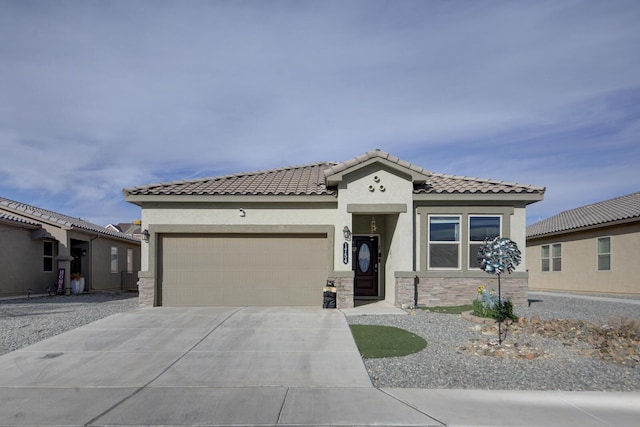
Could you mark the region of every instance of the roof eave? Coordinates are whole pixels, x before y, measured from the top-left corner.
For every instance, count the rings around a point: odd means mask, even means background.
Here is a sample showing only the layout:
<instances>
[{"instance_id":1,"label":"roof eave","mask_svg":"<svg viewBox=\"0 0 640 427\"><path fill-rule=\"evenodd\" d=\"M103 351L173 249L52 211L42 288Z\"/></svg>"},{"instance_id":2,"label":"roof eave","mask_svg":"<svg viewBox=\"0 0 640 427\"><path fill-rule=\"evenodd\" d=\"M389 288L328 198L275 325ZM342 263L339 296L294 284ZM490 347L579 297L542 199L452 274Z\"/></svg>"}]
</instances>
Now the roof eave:
<instances>
[{"instance_id":1,"label":"roof eave","mask_svg":"<svg viewBox=\"0 0 640 427\"><path fill-rule=\"evenodd\" d=\"M7 224L11 226L33 230L37 229L42 227L38 224L33 224L16 220L5 218L0 218L0 223Z\"/></svg>"},{"instance_id":2,"label":"roof eave","mask_svg":"<svg viewBox=\"0 0 640 427\"><path fill-rule=\"evenodd\" d=\"M499 193L487 192L485 193L443 193L413 194L413 201L472 201L479 200L504 201L523 202L527 205L544 200L544 195L537 193Z\"/></svg>"},{"instance_id":3,"label":"roof eave","mask_svg":"<svg viewBox=\"0 0 640 427\"><path fill-rule=\"evenodd\" d=\"M426 182L428 178L427 175L417 170L417 168L409 164L406 165L391 161L385 158L379 157L373 157L354 164L346 168L340 170L336 170L335 167L324 171L327 186L336 186L343 180L345 176L356 171L376 163L379 163L384 165L403 174L410 176L413 183L418 184L422 184Z\"/></svg>"},{"instance_id":4,"label":"roof eave","mask_svg":"<svg viewBox=\"0 0 640 427\"><path fill-rule=\"evenodd\" d=\"M324 203L330 202L335 203L337 200L336 195L331 194L325 195L183 195L177 194L175 195L129 195L125 196L125 201L140 206L147 203L159 203L174 202L185 203L243 203L280 202L289 203L293 202L300 203L302 202L307 203L311 202Z\"/></svg>"},{"instance_id":5,"label":"roof eave","mask_svg":"<svg viewBox=\"0 0 640 427\"><path fill-rule=\"evenodd\" d=\"M606 222L573 228L561 230L556 231L532 236L527 235L526 239L529 240L541 239L551 237L569 234L581 232L588 231L596 229L605 228L632 223L640 222L640 217L636 216L636 217L627 218L619 220Z\"/></svg>"}]
</instances>

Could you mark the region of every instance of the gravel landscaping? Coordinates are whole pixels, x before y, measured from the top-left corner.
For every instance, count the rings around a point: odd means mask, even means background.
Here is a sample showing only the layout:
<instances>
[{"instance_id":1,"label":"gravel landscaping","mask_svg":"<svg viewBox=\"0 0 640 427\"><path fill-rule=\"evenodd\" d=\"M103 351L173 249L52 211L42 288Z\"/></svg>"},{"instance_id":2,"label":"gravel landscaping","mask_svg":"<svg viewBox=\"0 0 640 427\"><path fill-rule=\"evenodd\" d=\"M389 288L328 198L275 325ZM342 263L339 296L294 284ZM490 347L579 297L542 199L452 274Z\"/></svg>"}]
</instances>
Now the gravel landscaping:
<instances>
[{"instance_id":1,"label":"gravel landscaping","mask_svg":"<svg viewBox=\"0 0 640 427\"><path fill-rule=\"evenodd\" d=\"M40 297L0 300L0 355L16 350L53 336L117 313L135 310L138 306L137 293L100 293L64 296Z\"/></svg>"},{"instance_id":2,"label":"gravel landscaping","mask_svg":"<svg viewBox=\"0 0 640 427\"><path fill-rule=\"evenodd\" d=\"M541 355L532 350L526 350L534 356L530 360L526 358L492 356L475 353L464 348L476 343L497 347L497 335L489 333L487 328L463 319L460 315L443 314L419 310L409 310L409 315L364 315L348 316L349 323L396 326L410 331L428 340L427 348L417 353L404 357L364 360L373 383L377 387L530 390L601 391L640 391L640 363L634 361L638 356L638 342L635 341L633 360L624 364L601 360L594 356L587 343L577 340L568 341L552 335L531 333L507 338L502 345L513 345L513 339L519 343L515 347L543 350ZM621 302L608 302L585 299L531 294L530 299L537 300L528 307L516 307L515 311L518 316L530 319L537 318L541 320L563 319L582 320L602 325L617 317L633 318L640 322L640 305Z\"/></svg>"},{"instance_id":3,"label":"gravel landscaping","mask_svg":"<svg viewBox=\"0 0 640 427\"><path fill-rule=\"evenodd\" d=\"M453 388L521 390L612 391L640 391L640 363L633 362L640 355L636 346L629 362L625 365L593 357L593 349L585 342L575 339L570 341L545 333L527 333L507 338L503 345L513 345L513 340L517 341L519 350L538 349L542 351L530 360L526 358L491 356L463 349L471 344L490 344L497 339L488 328L465 320L459 315L437 313L420 310L409 310L407 315L355 315L347 317L349 323L395 326L408 330L426 339L428 344L424 350L410 356L364 360L375 387L428 388ZM85 295L26 298L0 301L0 354L4 354L116 313L131 311L138 307L137 295L133 293L97 293ZM640 305L621 302L601 301L571 297L539 295L531 294L531 307L516 307L515 311L518 316L529 319L538 318L543 326L545 320L560 319L583 320L603 326L613 318L627 317L640 321Z\"/></svg>"}]
</instances>

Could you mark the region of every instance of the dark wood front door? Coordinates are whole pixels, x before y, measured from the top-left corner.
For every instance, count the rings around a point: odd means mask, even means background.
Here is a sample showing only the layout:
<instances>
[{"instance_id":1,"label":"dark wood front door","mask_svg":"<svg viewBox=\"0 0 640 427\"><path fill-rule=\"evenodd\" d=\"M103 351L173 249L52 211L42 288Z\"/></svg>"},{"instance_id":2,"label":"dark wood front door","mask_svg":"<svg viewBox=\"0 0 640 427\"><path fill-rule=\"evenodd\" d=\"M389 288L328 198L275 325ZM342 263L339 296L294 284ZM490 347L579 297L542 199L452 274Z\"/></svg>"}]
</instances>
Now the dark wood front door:
<instances>
[{"instance_id":1,"label":"dark wood front door","mask_svg":"<svg viewBox=\"0 0 640 427\"><path fill-rule=\"evenodd\" d=\"M354 236L353 243L355 250L353 258L353 268L355 272L354 281L354 297L375 297L379 296L378 291L378 236Z\"/></svg>"}]
</instances>

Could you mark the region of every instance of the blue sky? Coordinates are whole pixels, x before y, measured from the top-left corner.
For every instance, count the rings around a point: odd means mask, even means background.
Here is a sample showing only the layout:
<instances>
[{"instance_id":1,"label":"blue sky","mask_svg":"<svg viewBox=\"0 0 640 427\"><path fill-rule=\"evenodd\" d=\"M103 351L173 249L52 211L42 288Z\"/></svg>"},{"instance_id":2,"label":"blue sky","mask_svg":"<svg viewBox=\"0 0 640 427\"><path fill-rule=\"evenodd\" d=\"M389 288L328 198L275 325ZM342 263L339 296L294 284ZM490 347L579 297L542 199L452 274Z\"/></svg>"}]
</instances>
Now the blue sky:
<instances>
[{"instance_id":1,"label":"blue sky","mask_svg":"<svg viewBox=\"0 0 640 427\"><path fill-rule=\"evenodd\" d=\"M529 224L568 209L640 190L640 2L634 1L244 1L0 1L0 196L78 217L100 224L128 222L139 217L139 208L123 201L123 187L326 161L345 161L376 147L434 172L502 180L547 187L545 200L528 207Z\"/></svg>"}]
</instances>

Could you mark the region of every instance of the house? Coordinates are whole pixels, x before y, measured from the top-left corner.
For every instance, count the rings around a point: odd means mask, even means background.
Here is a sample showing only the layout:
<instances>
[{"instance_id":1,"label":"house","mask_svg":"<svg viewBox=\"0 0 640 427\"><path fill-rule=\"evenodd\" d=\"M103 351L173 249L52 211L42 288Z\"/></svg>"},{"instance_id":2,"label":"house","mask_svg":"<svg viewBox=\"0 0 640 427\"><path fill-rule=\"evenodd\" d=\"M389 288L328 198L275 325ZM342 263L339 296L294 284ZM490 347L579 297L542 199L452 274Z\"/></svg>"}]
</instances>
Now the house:
<instances>
[{"instance_id":1,"label":"house","mask_svg":"<svg viewBox=\"0 0 640 427\"><path fill-rule=\"evenodd\" d=\"M72 217L15 201L0 197L0 264L2 271L0 275L0 297L62 291L68 295L73 290L79 291L82 282L82 291L115 290L126 289L136 290L137 273L140 269L140 241L121 233L112 231L79 218ZM77 279L76 289L72 289L72 278Z\"/></svg>"},{"instance_id":2,"label":"house","mask_svg":"<svg viewBox=\"0 0 640 427\"><path fill-rule=\"evenodd\" d=\"M185 306L194 305L322 305L322 291L328 279L336 286L338 308L352 307L357 299L384 300L396 305L453 305L470 302L475 297L477 285L492 283L495 279L479 269L476 252L486 236L508 236L523 248L525 244L526 205L543 199L544 188L496 181L433 173L376 149L342 163L326 162L201 179L156 184L124 189L125 200L141 207L143 233L147 235L142 244L142 270L140 274L140 304L145 305ZM503 287L516 303L525 303L527 296L527 274L524 261L514 273L503 278Z\"/></svg>"},{"instance_id":3,"label":"house","mask_svg":"<svg viewBox=\"0 0 640 427\"><path fill-rule=\"evenodd\" d=\"M132 223L120 223L116 225L112 224L108 224L105 228L114 231L118 232L123 233L134 238L138 240L142 240L142 231L140 226L141 222L137 220Z\"/></svg>"},{"instance_id":4,"label":"house","mask_svg":"<svg viewBox=\"0 0 640 427\"><path fill-rule=\"evenodd\" d=\"M637 257L640 252L640 191L635 193L565 211L527 227L526 255L529 261L529 285L531 289L593 293L640 295L640 264Z\"/></svg>"}]
</instances>

